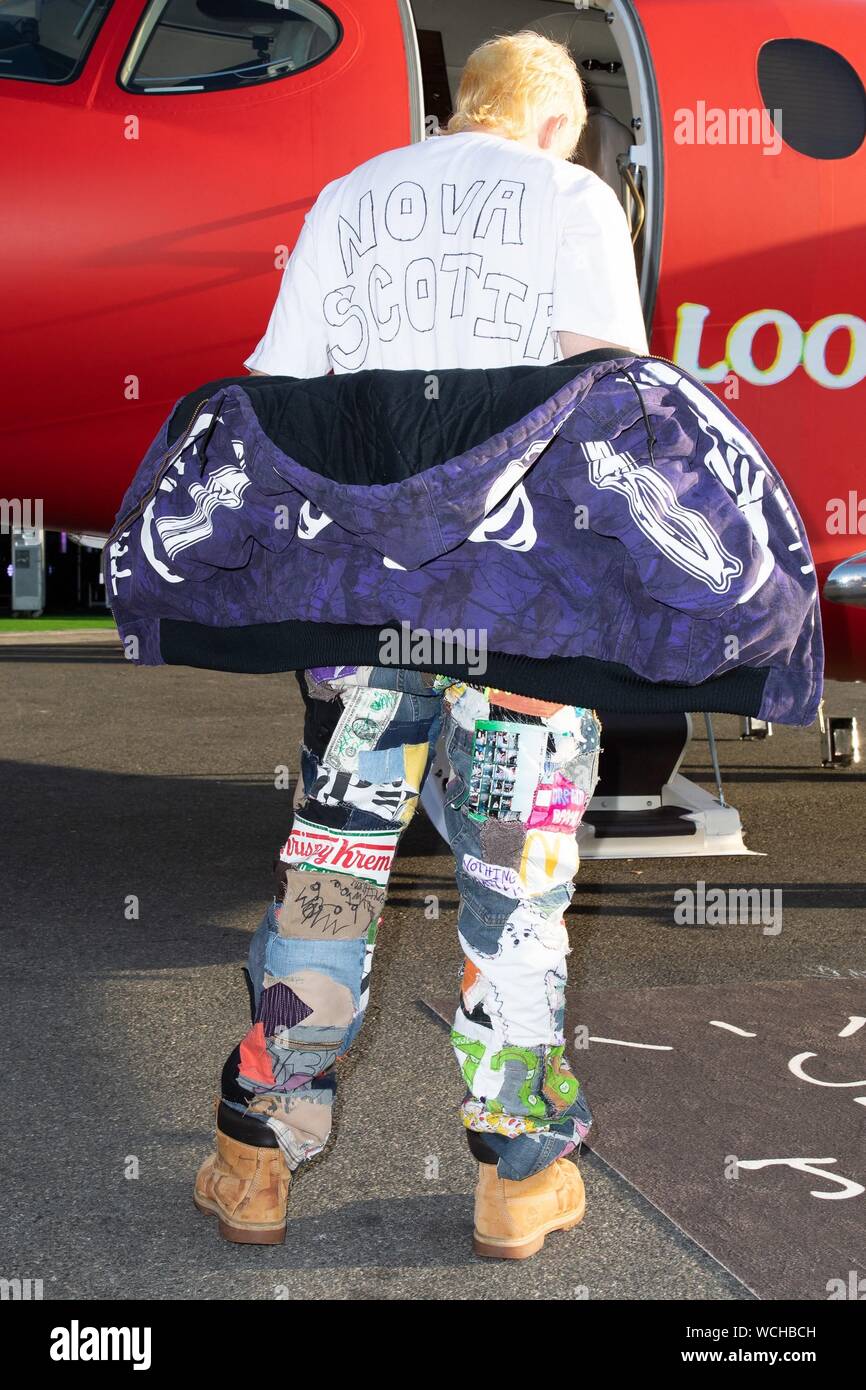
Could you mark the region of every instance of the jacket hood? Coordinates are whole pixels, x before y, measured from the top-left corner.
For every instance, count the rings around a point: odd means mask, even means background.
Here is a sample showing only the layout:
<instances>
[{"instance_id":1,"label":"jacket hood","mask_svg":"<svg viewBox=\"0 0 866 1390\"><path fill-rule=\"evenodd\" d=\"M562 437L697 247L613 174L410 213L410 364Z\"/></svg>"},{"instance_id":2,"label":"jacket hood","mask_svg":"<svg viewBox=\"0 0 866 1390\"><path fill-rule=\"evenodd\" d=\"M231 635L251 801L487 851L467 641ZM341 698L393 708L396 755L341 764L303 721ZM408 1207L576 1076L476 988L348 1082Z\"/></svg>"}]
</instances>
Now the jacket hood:
<instances>
[{"instance_id":1,"label":"jacket hood","mask_svg":"<svg viewBox=\"0 0 866 1390\"><path fill-rule=\"evenodd\" d=\"M260 435L275 447L264 470L246 448L245 465L264 489L274 490L274 475L306 498L298 520L299 534L312 537L328 520L371 546L390 567L413 570L463 544L516 486L612 361L624 367L635 359L612 350L599 350L547 366L511 368L504 380L502 371L453 369L443 372L376 370L306 379L273 376L232 378L210 383L182 399L173 411L167 437L172 444L197 404L206 399L246 442ZM397 515L411 519L411 524L393 525Z\"/></svg>"}]
</instances>

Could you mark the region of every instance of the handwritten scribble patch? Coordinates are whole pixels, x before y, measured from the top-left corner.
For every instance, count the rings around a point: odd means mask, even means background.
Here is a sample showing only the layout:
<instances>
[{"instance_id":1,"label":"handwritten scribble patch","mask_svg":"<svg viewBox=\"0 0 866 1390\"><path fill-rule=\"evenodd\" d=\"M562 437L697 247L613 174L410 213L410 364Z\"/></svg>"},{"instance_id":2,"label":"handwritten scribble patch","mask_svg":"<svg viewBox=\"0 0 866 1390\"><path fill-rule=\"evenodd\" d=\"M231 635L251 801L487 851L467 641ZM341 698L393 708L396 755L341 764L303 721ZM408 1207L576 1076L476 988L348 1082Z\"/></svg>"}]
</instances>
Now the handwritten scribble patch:
<instances>
[{"instance_id":1,"label":"handwritten scribble patch","mask_svg":"<svg viewBox=\"0 0 866 1390\"><path fill-rule=\"evenodd\" d=\"M381 914L386 896L385 889L370 881L352 876L321 874L288 867L286 874L286 895L277 917L278 932L281 937L296 938L355 939L366 936L371 924Z\"/></svg>"}]
</instances>

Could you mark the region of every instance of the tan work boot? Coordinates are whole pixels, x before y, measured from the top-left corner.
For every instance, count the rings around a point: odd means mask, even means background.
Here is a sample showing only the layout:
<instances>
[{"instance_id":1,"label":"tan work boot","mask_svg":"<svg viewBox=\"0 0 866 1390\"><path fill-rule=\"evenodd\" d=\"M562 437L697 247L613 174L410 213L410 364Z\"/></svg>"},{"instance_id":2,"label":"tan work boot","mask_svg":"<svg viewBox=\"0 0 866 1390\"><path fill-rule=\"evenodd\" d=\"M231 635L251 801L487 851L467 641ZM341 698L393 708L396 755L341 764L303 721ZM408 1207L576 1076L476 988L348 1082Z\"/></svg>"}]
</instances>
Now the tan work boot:
<instances>
[{"instance_id":1,"label":"tan work boot","mask_svg":"<svg viewBox=\"0 0 866 1390\"><path fill-rule=\"evenodd\" d=\"M585 1192L582 1178L574 1163L562 1158L530 1177L519 1181L498 1178L496 1164L480 1163L475 1202L474 1250L477 1255L505 1259L521 1259L529 1257L541 1249L546 1235L553 1231L571 1229L582 1220L585 1210Z\"/></svg>"},{"instance_id":2,"label":"tan work boot","mask_svg":"<svg viewBox=\"0 0 866 1390\"><path fill-rule=\"evenodd\" d=\"M219 1216L219 1233L227 1240L238 1243L277 1244L285 1240L287 1204L291 1174L282 1151L277 1147L255 1145L230 1137L217 1123L217 1152L207 1157L199 1168L195 1181L194 1200L197 1209Z\"/></svg>"}]
</instances>

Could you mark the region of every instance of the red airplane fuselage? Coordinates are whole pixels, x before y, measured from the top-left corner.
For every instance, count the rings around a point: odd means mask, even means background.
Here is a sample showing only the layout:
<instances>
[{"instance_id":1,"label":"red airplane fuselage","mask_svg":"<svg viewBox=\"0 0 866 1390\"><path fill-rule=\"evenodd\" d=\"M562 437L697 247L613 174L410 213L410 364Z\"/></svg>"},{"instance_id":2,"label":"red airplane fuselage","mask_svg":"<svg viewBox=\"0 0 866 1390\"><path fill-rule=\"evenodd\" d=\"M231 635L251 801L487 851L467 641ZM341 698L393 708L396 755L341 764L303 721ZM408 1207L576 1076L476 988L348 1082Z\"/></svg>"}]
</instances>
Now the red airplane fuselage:
<instances>
[{"instance_id":1,"label":"red airplane fuselage","mask_svg":"<svg viewBox=\"0 0 866 1390\"><path fill-rule=\"evenodd\" d=\"M131 91L120 85L146 0L113 0L76 79L64 83L0 76L6 203L2 223L3 335L2 493L8 498L41 498L45 526L107 532L138 460L174 401L201 381L237 373L267 323L284 261L321 186L377 152L416 139L423 120L410 8L399 0L328 0L340 39L316 64L255 85L203 91ZM764 7L747 0L615 0L643 37L646 85L653 93L655 232L643 291L651 326L651 349L707 380L752 430L784 475L807 526L821 583L834 565L866 546L866 489L862 481L860 426L866 368L866 320L861 260L866 238L866 146L839 157L814 157L785 142L735 140L717 113L763 108L759 55L780 38L833 47L859 75L866 71L866 15L859 0L786 0ZM866 677L866 610L828 603L824 609L829 675L844 679Z\"/></svg>"}]
</instances>

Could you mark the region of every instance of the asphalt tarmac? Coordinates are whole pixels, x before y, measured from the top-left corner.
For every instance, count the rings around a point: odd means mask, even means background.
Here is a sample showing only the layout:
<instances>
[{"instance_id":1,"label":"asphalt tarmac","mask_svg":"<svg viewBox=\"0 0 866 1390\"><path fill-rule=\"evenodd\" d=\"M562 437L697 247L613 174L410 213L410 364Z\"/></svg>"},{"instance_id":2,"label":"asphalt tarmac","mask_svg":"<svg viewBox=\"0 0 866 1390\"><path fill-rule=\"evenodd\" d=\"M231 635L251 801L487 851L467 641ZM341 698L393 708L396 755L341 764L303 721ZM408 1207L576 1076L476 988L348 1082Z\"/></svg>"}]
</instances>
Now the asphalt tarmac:
<instances>
[{"instance_id":1,"label":"asphalt tarmac","mask_svg":"<svg viewBox=\"0 0 866 1390\"><path fill-rule=\"evenodd\" d=\"M470 1240L474 1169L455 1112L463 1089L444 1028L421 1001L455 992L460 961L450 856L425 818L415 818L397 860L377 953L367 1023L350 1057L340 1064L335 1140L294 1185L284 1247L228 1246L190 1200L193 1176L212 1139L212 1102L222 1061L248 1025L247 998L239 968L270 891L270 860L289 823L291 791L274 785L281 766L293 771L301 724L301 702L291 676L250 677L180 669L132 669L121 659L117 643L97 636L84 641L0 643L2 822L3 1212L1 1277L42 1278L46 1299L446 1299L743 1300L751 1293L591 1152L582 1156L589 1212L576 1232L551 1236L536 1258L516 1265L475 1259ZM748 844L765 858L586 862L570 916L570 978L586 990L824 977L866 979L866 769L822 769L817 731L778 727L769 741L741 743L735 718L715 720L728 799L741 810ZM698 881L784 889L784 929L778 936L728 929L682 931L673 922L673 891ZM863 686L830 686L827 709L866 720ZM685 774L712 785L707 743L698 736L686 756ZM439 897L439 919L424 917L430 894Z\"/></svg>"}]
</instances>

